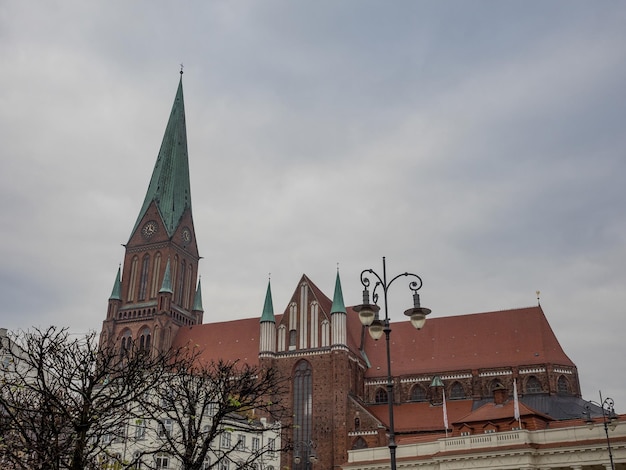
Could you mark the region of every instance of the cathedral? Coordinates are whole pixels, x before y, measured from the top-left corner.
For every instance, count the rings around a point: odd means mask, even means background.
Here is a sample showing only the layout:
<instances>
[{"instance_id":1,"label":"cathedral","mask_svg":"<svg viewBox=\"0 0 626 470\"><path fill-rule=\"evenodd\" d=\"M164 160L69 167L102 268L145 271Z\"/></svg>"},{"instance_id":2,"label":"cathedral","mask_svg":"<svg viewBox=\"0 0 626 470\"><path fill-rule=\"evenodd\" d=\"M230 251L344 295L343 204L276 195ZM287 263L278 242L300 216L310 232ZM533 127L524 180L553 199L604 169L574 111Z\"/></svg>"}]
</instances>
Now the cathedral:
<instances>
[{"instance_id":1,"label":"cathedral","mask_svg":"<svg viewBox=\"0 0 626 470\"><path fill-rule=\"evenodd\" d=\"M390 401L394 412L397 443L432 434L484 432L485 422L471 418L498 398L504 404L519 396L522 411L520 419L508 419L498 425L511 429L540 427L544 421L570 419L580 415L582 404L577 368L561 347L540 305L501 311L429 319L419 331L409 321L393 323L391 370L393 374L393 388L387 386L386 340L372 340L354 307L345 305L338 271L328 296L305 274L296 281L291 299L281 299L281 308L276 312L269 283L265 300L256 317L219 323L203 323L202 295L198 275L199 254L193 222L182 74L146 195L125 247L124 261L116 275L101 333L101 342L127 347L132 343L142 348L162 350L191 343L200 346L203 358L245 361L250 364L274 367L290 378L290 392L283 398L292 411L289 435L284 437L294 443L294 450L281 455L281 468L300 469L311 468L311 456L316 455L314 469L339 469L348 462L348 450L387 446Z\"/></svg>"}]
</instances>

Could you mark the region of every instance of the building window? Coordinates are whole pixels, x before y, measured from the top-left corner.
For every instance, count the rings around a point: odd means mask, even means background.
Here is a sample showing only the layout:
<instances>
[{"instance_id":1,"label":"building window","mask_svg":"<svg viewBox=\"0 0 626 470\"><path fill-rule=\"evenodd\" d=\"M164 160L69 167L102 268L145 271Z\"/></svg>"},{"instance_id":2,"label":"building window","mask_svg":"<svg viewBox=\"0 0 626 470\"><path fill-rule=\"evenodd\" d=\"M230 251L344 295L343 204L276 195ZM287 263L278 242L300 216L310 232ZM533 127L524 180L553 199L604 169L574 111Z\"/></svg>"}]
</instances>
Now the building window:
<instances>
[{"instance_id":1,"label":"building window","mask_svg":"<svg viewBox=\"0 0 626 470\"><path fill-rule=\"evenodd\" d=\"M145 438L146 430L146 421L143 419L136 419L135 421L135 425L134 436L136 440L141 440Z\"/></svg>"},{"instance_id":2,"label":"building window","mask_svg":"<svg viewBox=\"0 0 626 470\"><path fill-rule=\"evenodd\" d=\"M296 345L297 333L295 329L293 329L289 331L289 349L292 350L296 348Z\"/></svg>"},{"instance_id":3,"label":"building window","mask_svg":"<svg viewBox=\"0 0 626 470\"><path fill-rule=\"evenodd\" d=\"M173 428L173 424L172 419L166 418L161 420L161 425L159 431L159 436L171 436Z\"/></svg>"},{"instance_id":4,"label":"building window","mask_svg":"<svg viewBox=\"0 0 626 470\"><path fill-rule=\"evenodd\" d=\"M256 437L253 437L252 439L251 448L252 452L258 452L260 447L260 438Z\"/></svg>"},{"instance_id":5,"label":"building window","mask_svg":"<svg viewBox=\"0 0 626 470\"><path fill-rule=\"evenodd\" d=\"M149 267L150 257L146 254L142 260L142 265L140 278L139 289L139 293L138 300L142 301L146 299L147 286L148 282Z\"/></svg>"},{"instance_id":6,"label":"building window","mask_svg":"<svg viewBox=\"0 0 626 470\"><path fill-rule=\"evenodd\" d=\"M241 451L246 449L246 436L243 434L239 434L238 437L236 449Z\"/></svg>"},{"instance_id":7,"label":"building window","mask_svg":"<svg viewBox=\"0 0 626 470\"><path fill-rule=\"evenodd\" d=\"M152 299L156 298L158 291L160 287L159 283L161 260L161 253L155 253L152 271L152 276L150 292L150 298Z\"/></svg>"},{"instance_id":8,"label":"building window","mask_svg":"<svg viewBox=\"0 0 626 470\"><path fill-rule=\"evenodd\" d=\"M182 307L182 302L184 291L186 271L186 265L185 260L181 260L180 268L177 279L178 281L176 291L176 303Z\"/></svg>"},{"instance_id":9,"label":"building window","mask_svg":"<svg viewBox=\"0 0 626 470\"><path fill-rule=\"evenodd\" d=\"M147 351L150 349L151 337L150 331L148 327L144 327L141 331L139 339L139 350L142 351Z\"/></svg>"},{"instance_id":10,"label":"building window","mask_svg":"<svg viewBox=\"0 0 626 470\"><path fill-rule=\"evenodd\" d=\"M375 395L375 403L387 403L388 401L388 396L386 391L382 388L378 388Z\"/></svg>"},{"instance_id":11,"label":"building window","mask_svg":"<svg viewBox=\"0 0 626 470\"><path fill-rule=\"evenodd\" d=\"M169 465L169 456L165 454L157 454L155 458L156 468L159 469L165 469L170 468Z\"/></svg>"},{"instance_id":12,"label":"building window","mask_svg":"<svg viewBox=\"0 0 626 470\"><path fill-rule=\"evenodd\" d=\"M193 265L189 263L187 270L187 278L185 281L185 289L183 301L183 307L189 310L190 306L190 302L192 297L191 289L194 284L193 273Z\"/></svg>"},{"instance_id":13,"label":"building window","mask_svg":"<svg viewBox=\"0 0 626 470\"><path fill-rule=\"evenodd\" d=\"M231 446L231 433L229 432L225 432L221 435L221 439L220 446L222 448L229 449Z\"/></svg>"},{"instance_id":14,"label":"building window","mask_svg":"<svg viewBox=\"0 0 626 470\"><path fill-rule=\"evenodd\" d=\"M361 436L354 441L352 448L352 450L369 448L368 447L367 443Z\"/></svg>"},{"instance_id":15,"label":"building window","mask_svg":"<svg viewBox=\"0 0 626 470\"><path fill-rule=\"evenodd\" d=\"M203 462L201 469L202 470L209 470L211 467L210 463L210 459L208 456Z\"/></svg>"},{"instance_id":16,"label":"building window","mask_svg":"<svg viewBox=\"0 0 626 470\"><path fill-rule=\"evenodd\" d=\"M358 417L357 416L354 420L354 429L355 431L359 431L360 429L360 418Z\"/></svg>"},{"instance_id":17,"label":"building window","mask_svg":"<svg viewBox=\"0 0 626 470\"><path fill-rule=\"evenodd\" d=\"M121 340L120 343L120 356L123 357L127 357L129 354L132 348L132 341L131 334L130 330L125 330L122 334Z\"/></svg>"},{"instance_id":18,"label":"building window","mask_svg":"<svg viewBox=\"0 0 626 470\"><path fill-rule=\"evenodd\" d=\"M230 464L230 462L226 459L225 459L221 461L219 467L220 470L229 470Z\"/></svg>"},{"instance_id":19,"label":"building window","mask_svg":"<svg viewBox=\"0 0 626 470\"><path fill-rule=\"evenodd\" d=\"M461 383L457 381L456 381L452 384L450 392L450 399L464 399L465 397L465 392L463 387Z\"/></svg>"},{"instance_id":20,"label":"building window","mask_svg":"<svg viewBox=\"0 0 626 470\"><path fill-rule=\"evenodd\" d=\"M427 394L425 388L420 385L416 385L412 388L411 393L411 398L409 398L413 401L419 401L417 402L427 401Z\"/></svg>"},{"instance_id":21,"label":"building window","mask_svg":"<svg viewBox=\"0 0 626 470\"><path fill-rule=\"evenodd\" d=\"M131 259L131 270L130 279L129 290L127 294L127 298L128 302L134 302L135 298L137 283L138 259L137 255Z\"/></svg>"},{"instance_id":22,"label":"building window","mask_svg":"<svg viewBox=\"0 0 626 470\"><path fill-rule=\"evenodd\" d=\"M540 393L542 392L542 388L541 384L538 379L534 376L530 376L527 380L526 385L525 392L529 394L535 394Z\"/></svg>"},{"instance_id":23,"label":"building window","mask_svg":"<svg viewBox=\"0 0 626 470\"><path fill-rule=\"evenodd\" d=\"M558 394L562 395L566 395L570 394L569 386L569 382L565 376L561 375L558 380L557 383L557 390Z\"/></svg>"},{"instance_id":24,"label":"building window","mask_svg":"<svg viewBox=\"0 0 626 470\"><path fill-rule=\"evenodd\" d=\"M141 470L142 468L141 454L139 451L135 451L133 454L132 468L135 470Z\"/></svg>"},{"instance_id":25,"label":"building window","mask_svg":"<svg viewBox=\"0 0 626 470\"><path fill-rule=\"evenodd\" d=\"M293 437L295 442L311 442L312 416L312 368L309 362L305 360L300 360L297 364L294 371L293 389L294 397L293 401L294 411L294 428Z\"/></svg>"},{"instance_id":26,"label":"building window","mask_svg":"<svg viewBox=\"0 0 626 470\"><path fill-rule=\"evenodd\" d=\"M463 431L459 434L462 436L469 436L471 435L470 431Z\"/></svg>"},{"instance_id":27,"label":"building window","mask_svg":"<svg viewBox=\"0 0 626 470\"><path fill-rule=\"evenodd\" d=\"M270 438L268 441L268 453L270 458L274 458L276 449L275 448L275 440L274 438Z\"/></svg>"}]
</instances>

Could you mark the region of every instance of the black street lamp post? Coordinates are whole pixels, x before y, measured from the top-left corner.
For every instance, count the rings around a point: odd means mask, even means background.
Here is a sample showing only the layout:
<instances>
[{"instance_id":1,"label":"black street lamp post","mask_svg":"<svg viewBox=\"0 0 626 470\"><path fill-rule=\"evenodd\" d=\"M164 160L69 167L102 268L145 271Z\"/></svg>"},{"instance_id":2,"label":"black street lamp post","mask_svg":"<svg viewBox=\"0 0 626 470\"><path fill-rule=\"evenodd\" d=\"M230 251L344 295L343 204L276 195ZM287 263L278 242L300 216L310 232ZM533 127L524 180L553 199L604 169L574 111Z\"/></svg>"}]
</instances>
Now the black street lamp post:
<instances>
[{"instance_id":1,"label":"black street lamp post","mask_svg":"<svg viewBox=\"0 0 626 470\"><path fill-rule=\"evenodd\" d=\"M422 328L426 320L426 315L432 313L430 309L421 307L418 291L423 285L422 279L418 275L406 272L398 275L387 281L386 264L386 258L382 257L383 271L382 279L372 268L361 271L360 279L363 286L363 304L355 306L354 310L358 312L361 323L369 329L370 336L375 340L379 340L384 332L386 339L387 381L387 398L389 414L389 434L388 445L390 453L391 470L396 470L396 449L393 404L393 390L394 386L391 371L390 344L390 325L387 294L389 288L394 281L402 277L410 277L414 278L409 284L409 288L413 293L414 306L403 313L410 317L411 324L418 330ZM383 293L384 315L384 320L379 319L378 293L376 292L378 287L381 287ZM373 304L369 304L369 287L371 283L368 275L372 275L377 279L372 294Z\"/></svg>"},{"instance_id":2,"label":"black street lamp post","mask_svg":"<svg viewBox=\"0 0 626 470\"><path fill-rule=\"evenodd\" d=\"M305 469L311 468L312 464L317 463L318 459L315 450L315 445L313 441L306 442L302 441L294 443L294 462L297 467L303 462Z\"/></svg>"},{"instance_id":3,"label":"black street lamp post","mask_svg":"<svg viewBox=\"0 0 626 470\"><path fill-rule=\"evenodd\" d=\"M591 413L591 408L589 404L593 404L601 408L602 412L603 424L607 442L607 447L610 461L611 469L615 470L609 434L609 429L612 430L616 429L618 418L614 408L614 403L613 399L608 397L603 400L601 391L599 392L600 398L600 403L589 401L589 403L585 408L584 416L589 429L593 429L594 423Z\"/></svg>"}]
</instances>

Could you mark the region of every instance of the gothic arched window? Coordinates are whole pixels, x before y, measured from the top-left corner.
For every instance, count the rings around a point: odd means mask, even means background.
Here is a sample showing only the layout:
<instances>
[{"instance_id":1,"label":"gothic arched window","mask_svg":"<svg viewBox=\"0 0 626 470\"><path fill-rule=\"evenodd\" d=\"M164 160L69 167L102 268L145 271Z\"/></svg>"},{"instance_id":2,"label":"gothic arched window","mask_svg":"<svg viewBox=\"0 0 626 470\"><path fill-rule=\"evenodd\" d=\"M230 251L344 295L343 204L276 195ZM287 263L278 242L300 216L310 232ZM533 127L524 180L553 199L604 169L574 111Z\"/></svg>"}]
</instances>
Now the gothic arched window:
<instances>
[{"instance_id":1,"label":"gothic arched window","mask_svg":"<svg viewBox=\"0 0 626 470\"><path fill-rule=\"evenodd\" d=\"M531 394L541 393L542 391L542 387L540 381L534 376L530 376L527 380L525 390L526 393Z\"/></svg>"},{"instance_id":2,"label":"gothic arched window","mask_svg":"<svg viewBox=\"0 0 626 470\"><path fill-rule=\"evenodd\" d=\"M558 379L557 384L557 390L558 394L565 395L571 394L570 393L570 391L569 382L565 376L561 375Z\"/></svg>"},{"instance_id":3,"label":"gothic arched window","mask_svg":"<svg viewBox=\"0 0 626 470\"><path fill-rule=\"evenodd\" d=\"M411 390L411 395L410 399L413 401L426 401L427 399L427 394L425 388L418 384L415 384Z\"/></svg>"},{"instance_id":4,"label":"gothic arched window","mask_svg":"<svg viewBox=\"0 0 626 470\"><path fill-rule=\"evenodd\" d=\"M358 437L354 442L352 446L352 450L359 449L364 449L368 447L367 443L362 437Z\"/></svg>"},{"instance_id":5,"label":"gothic arched window","mask_svg":"<svg viewBox=\"0 0 626 470\"><path fill-rule=\"evenodd\" d=\"M142 301L146 299L147 286L148 282L149 266L150 258L147 253L142 259L141 276L140 274L139 291L138 300Z\"/></svg>"},{"instance_id":6,"label":"gothic arched window","mask_svg":"<svg viewBox=\"0 0 626 470\"><path fill-rule=\"evenodd\" d=\"M177 280L178 280L176 291L176 303L182 306L182 301L185 288L186 265L185 260L181 260L181 262Z\"/></svg>"},{"instance_id":7,"label":"gothic arched window","mask_svg":"<svg viewBox=\"0 0 626 470\"><path fill-rule=\"evenodd\" d=\"M127 357L129 353L132 348L132 339L130 330L127 329L122 333L120 341L120 357Z\"/></svg>"},{"instance_id":8,"label":"gothic arched window","mask_svg":"<svg viewBox=\"0 0 626 470\"><path fill-rule=\"evenodd\" d=\"M139 339L139 350L142 351L147 351L150 349L151 337L150 331L148 327L144 327L141 331Z\"/></svg>"},{"instance_id":9,"label":"gothic arched window","mask_svg":"<svg viewBox=\"0 0 626 470\"><path fill-rule=\"evenodd\" d=\"M386 391L382 388L378 388L375 395L375 403L387 403L388 401L388 396Z\"/></svg>"},{"instance_id":10,"label":"gothic arched window","mask_svg":"<svg viewBox=\"0 0 626 470\"><path fill-rule=\"evenodd\" d=\"M130 303L135 300L136 290L137 285L138 267L138 257L134 256L131 261L131 268L130 279L129 290L127 294L127 299Z\"/></svg>"},{"instance_id":11,"label":"gothic arched window","mask_svg":"<svg viewBox=\"0 0 626 470\"><path fill-rule=\"evenodd\" d=\"M162 258L160 253L156 253L154 257L153 267L152 272L152 278L150 292L150 298L156 298L158 291L160 287L159 282L160 273L161 259Z\"/></svg>"},{"instance_id":12,"label":"gothic arched window","mask_svg":"<svg viewBox=\"0 0 626 470\"><path fill-rule=\"evenodd\" d=\"M309 362L305 360L300 360L296 365L294 372L293 386L294 426L294 442L311 442L312 422L312 368ZM304 452L308 455L301 455L302 462L309 462L309 457L308 452L311 451L307 448ZM301 468L294 462L293 469Z\"/></svg>"},{"instance_id":13,"label":"gothic arched window","mask_svg":"<svg viewBox=\"0 0 626 470\"><path fill-rule=\"evenodd\" d=\"M466 397L464 389L461 383L457 381L455 381L452 385L450 391L450 399L462 399Z\"/></svg>"}]
</instances>

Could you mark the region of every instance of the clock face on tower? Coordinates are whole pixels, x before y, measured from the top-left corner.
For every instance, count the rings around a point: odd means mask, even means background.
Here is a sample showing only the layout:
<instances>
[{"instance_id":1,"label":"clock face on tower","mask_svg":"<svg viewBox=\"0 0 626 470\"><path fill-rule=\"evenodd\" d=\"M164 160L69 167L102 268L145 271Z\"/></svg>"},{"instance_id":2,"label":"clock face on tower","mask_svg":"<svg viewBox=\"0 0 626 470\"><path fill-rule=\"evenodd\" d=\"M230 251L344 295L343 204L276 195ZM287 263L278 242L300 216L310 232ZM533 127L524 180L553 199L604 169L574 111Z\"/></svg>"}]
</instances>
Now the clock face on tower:
<instances>
[{"instance_id":1,"label":"clock face on tower","mask_svg":"<svg viewBox=\"0 0 626 470\"><path fill-rule=\"evenodd\" d=\"M187 244L191 241L191 230L190 232L189 228L185 227L183 230L181 235L183 243L186 245Z\"/></svg>"},{"instance_id":2,"label":"clock face on tower","mask_svg":"<svg viewBox=\"0 0 626 470\"><path fill-rule=\"evenodd\" d=\"M141 231L142 235L144 238L149 239L156 233L158 229L158 225L156 221L148 221L143 227Z\"/></svg>"}]
</instances>

